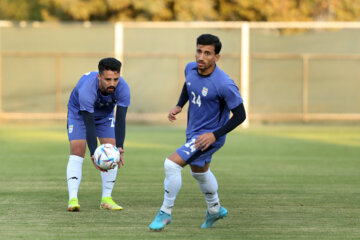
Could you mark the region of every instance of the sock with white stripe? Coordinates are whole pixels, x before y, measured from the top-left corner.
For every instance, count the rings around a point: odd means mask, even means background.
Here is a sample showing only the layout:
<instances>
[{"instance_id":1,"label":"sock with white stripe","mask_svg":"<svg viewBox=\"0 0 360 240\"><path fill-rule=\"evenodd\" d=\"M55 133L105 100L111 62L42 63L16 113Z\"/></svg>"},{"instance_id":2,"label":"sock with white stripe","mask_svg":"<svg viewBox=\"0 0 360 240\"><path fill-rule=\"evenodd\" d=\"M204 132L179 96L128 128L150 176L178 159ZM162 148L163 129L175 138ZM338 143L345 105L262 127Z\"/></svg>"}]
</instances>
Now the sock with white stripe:
<instances>
[{"instance_id":1,"label":"sock with white stripe","mask_svg":"<svg viewBox=\"0 0 360 240\"><path fill-rule=\"evenodd\" d=\"M105 197L111 197L113 188L116 180L117 173L118 167L113 168L115 169L111 169L106 172L101 172L102 184L102 198Z\"/></svg>"},{"instance_id":2,"label":"sock with white stripe","mask_svg":"<svg viewBox=\"0 0 360 240\"><path fill-rule=\"evenodd\" d=\"M180 190L182 183L182 181L181 172L183 168L179 165L172 161L167 158L165 159L164 166L165 172L164 189L165 191L163 204L160 210L168 214L171 214L172 207L174 206L174 203L177 195Z\"/></svg>"},{"instance_id":3,"label":"sock with white stripe","mask_svg":"<svg viewBox=\"0 0 360 240\"><path fill-rule=\"evenodd\" d=\"M204 196L208 206L208 211L211 215L212 214L219 212L220 208L220 203L219 198L217 192L218 188L218 184L216 179L212 172L211 173L210 168L208 171L203 173L199 173L191 172L192 176L197 180L200 188Z\"/></svg>"},{"instance_id":4,"label":"sock with white stripe","mask_svg":"<svg viewBox=\"0 0 360 240\"><path fill-rule=\"evenodd\" d=\"M69 200L73 198L77 198L77 194L79 189L79 187L81 180L82 174L82 170L83 158L79 156L74 155L70 155L67 167L67 180L69 195Z\"/></svg>"}]
</instances>

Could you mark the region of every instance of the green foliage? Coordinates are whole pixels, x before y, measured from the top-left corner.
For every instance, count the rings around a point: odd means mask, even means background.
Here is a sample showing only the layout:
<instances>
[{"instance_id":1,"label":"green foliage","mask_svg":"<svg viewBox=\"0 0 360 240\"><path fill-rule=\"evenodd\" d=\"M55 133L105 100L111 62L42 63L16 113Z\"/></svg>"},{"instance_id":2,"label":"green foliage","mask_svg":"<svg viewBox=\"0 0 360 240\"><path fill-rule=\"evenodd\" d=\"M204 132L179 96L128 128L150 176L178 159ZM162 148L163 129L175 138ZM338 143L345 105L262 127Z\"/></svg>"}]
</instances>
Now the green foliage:
<instances>
[{"instance_id":1,"label":"green foliage","mask_svg":"<svg viewBox=\"0 0 360 240\"><path fill-rule=\"evenodd\" d=\"M36 18L34 12L32 15L31 13L33 9L33 7L36 3L36 1L32 1L28 0L29 1L15 0L1 0L0 3L0 19L7 20L13 20L17 21L22 20L29 20L33 18Z\"/></svg>"},{"instance_id":2,"label":"green foliage","mask_svg":"<svg viewBox=\"0 0 360 240\"><path fill-rule=\"evenodd\" d=\"M130 21L311 21L315 20L330 21L358 21L360 14L360 1L348 0L255 0L184 0L180 1L174 0L0 0L0 19L5 20L13 20L18 21L22 20L55 21Z\"/></svg>"}]
</instances>

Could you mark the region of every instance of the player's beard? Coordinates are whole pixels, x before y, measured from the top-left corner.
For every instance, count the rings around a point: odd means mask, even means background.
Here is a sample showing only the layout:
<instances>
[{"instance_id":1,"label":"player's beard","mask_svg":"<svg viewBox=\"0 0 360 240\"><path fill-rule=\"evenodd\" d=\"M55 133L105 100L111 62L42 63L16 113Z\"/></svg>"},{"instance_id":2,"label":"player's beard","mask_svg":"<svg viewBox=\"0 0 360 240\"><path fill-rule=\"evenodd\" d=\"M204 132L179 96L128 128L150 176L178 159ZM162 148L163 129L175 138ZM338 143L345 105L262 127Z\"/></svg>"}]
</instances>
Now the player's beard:
<instances>
[{"instance_id":1,"label":"player's beard","mask_svg":"<svg viewBox=\"0 0 360 240\"><path fill-rule=\"evenodd\" d=\"M108 94L110 94L114 93L116 88L114 87L108 87L106 90Z\"/></svg>"},{"instance_id":2,"label":"player's beard","mask_svg":"<svg viewBox=\"0 0 360 240\"><path fill-rule=\"evenodd\" d=\"M101 82L100 85L100 90L102 94L106 95L113 94L115 91L116 87L112 86L107 87L107 89Z\"/></svg>"}]
</instances>

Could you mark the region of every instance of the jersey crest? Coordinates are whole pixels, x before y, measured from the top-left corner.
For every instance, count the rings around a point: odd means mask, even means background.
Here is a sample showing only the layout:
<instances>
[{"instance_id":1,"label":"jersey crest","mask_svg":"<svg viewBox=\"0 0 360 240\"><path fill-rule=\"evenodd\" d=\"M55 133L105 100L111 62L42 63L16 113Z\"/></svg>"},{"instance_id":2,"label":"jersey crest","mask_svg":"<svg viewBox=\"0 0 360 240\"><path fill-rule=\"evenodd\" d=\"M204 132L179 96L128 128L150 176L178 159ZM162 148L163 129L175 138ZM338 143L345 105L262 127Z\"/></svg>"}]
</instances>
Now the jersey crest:
<instances>
[{"instance_id":1,"label":"jersey crest","mask_svg":"<svg viewBox=\"0 0 360 240\"><path fill-rule=\"evenodd\" d=\"M73 132L73 124L71 124L70 126L69 124L68 131L70 134Z\"/></svg>"},{"instance_id":2,"label":"jersey crest","mask_svg":"<svg viewBox=\"0 0 360 240\"><path fill-rule=\"evenodd\" d=\"M208 88L204 87L203 86L202 93L202 94L204 97L207 96L208 90Z\"/></svg>"}]
</instances>

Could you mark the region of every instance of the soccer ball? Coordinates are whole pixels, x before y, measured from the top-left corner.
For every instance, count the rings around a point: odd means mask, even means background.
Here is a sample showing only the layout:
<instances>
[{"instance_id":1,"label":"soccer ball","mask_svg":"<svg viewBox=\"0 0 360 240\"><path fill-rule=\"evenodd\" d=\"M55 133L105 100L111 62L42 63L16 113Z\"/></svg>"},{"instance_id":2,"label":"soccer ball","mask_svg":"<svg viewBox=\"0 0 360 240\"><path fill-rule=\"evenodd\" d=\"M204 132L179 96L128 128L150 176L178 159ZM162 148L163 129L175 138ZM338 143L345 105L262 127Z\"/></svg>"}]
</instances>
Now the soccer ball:
<instances>
[{"instance_id":1,"label":"soccer ball","mask_svg":"<svg viewBox=\"0 0 360 240\"><path fill-rule=\"evenodd\" d=\"M107 170L115 168L119 164L120 160L120 153L118 149L114 145L108 143L104 144L103 144L96 148L95 152L94 153L94 163L99 167L104 170Z\"/></svg>"}]
</instances>

